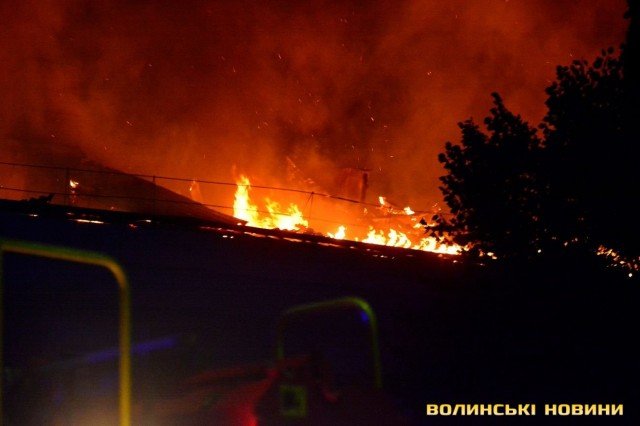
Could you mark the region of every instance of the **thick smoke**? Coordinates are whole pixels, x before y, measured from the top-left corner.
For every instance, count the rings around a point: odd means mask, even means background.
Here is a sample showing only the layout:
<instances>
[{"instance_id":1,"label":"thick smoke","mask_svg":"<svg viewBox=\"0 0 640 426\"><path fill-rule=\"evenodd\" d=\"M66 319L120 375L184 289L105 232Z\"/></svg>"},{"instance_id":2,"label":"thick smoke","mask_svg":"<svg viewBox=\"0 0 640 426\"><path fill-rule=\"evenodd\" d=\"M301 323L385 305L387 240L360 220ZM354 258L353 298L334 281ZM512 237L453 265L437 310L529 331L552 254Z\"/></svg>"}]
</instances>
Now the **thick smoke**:
<instances>
[{"instance_id":1,"label":"thick smoke","mask_svg":"<svg viewBox=\"0 0 640 426\"><path fill-rule=\"evenodd\" d=\"M544 115L544 89L553 78L555 66L579 58L593 58L602 47L620 44L625 34L625 0L537 0L365 1L361 0L305 1L97 1L24 0L0 3L0 125L3 160L13 158L16 150L42 163L49 146L76 146L90 159L125 171L215 180L233 180L233 170L245 171L267 183L285 184L287 156L316 181L344 166L370 169L371 196L380 193L424 209L440 199L437 178L443 172L436 159L446 140L458 138L456 123L471 116L481 120L490 106L490 91L500 91L509 107L534 123Z\"/></svg>"}]
</instances>

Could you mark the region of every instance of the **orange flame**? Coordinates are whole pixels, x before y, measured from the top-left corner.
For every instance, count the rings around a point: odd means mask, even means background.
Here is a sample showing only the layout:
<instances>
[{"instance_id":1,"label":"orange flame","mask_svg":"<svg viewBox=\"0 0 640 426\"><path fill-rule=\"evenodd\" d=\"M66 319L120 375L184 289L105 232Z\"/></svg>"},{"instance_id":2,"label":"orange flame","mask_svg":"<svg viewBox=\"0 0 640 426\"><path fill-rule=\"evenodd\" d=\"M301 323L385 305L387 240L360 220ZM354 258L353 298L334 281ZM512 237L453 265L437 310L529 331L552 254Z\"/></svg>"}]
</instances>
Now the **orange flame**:
<instances>
[{"instance_id":1,"label":"orange flame","mask_svg":"<svg viewBox=\"0 0 640 426\"><path fill-rule=\"evenodd\" d=\"M342 225L340 225L336 233L327 233L327 235L331 238L337 239L340 240L345 239L346 235L346 227Z\"/></svg>"},{"instance_id":2,"label":"orange flame","mask_svg":"<svg viewBox=\"0 0 640 426\"><path fill-rule=\"evenodd\" d=\"M234 217L247 221L247 225L261 228L272 229L276 228L284 230L298 231L305 230L309 227L308 220L304 218L303 214L297 205L292 203L285 208L275 201L265 198L264 202L266 210L260 211L257 205L252 202L250 196L251 185L248 177L241 175L237 182L234 204ZM404 232L390 227L385 231L369 226L367 234L364 238L354 237L348 238L346 225L340 225L335 233L327 232L326 236L340 240L344 239L358 241L365 243L441 253L448 254L459 254L462 250L461 246L442 244L432 237L421 237L412 234L420 231ZM394 218L410 216L411 221L417 222L411 228L421 231L423 227L414 216L415 212L408 206L403 209L393 209L384 196L379 196L380 204L393 210Z\"/></svg>"},{"instance_id":3,"label":"orange flame","mask_svg":"<svg viewBox=\"0 0 640 426\"><path fill-rule=\"evenodd\" d=\"M234 217L245 220L247 225L267 229L277 229L297 231L308 227L308 221L304 219L303 215L298 206L294 204L290 204L287 208L283 208L279 203L266 198L265 200L266 212L259 211L258 206L251 201L249 193L251 189L250 181L248 177L241 175L237 182L237 187L234 199Z\"/></svg>"}]
</instances>

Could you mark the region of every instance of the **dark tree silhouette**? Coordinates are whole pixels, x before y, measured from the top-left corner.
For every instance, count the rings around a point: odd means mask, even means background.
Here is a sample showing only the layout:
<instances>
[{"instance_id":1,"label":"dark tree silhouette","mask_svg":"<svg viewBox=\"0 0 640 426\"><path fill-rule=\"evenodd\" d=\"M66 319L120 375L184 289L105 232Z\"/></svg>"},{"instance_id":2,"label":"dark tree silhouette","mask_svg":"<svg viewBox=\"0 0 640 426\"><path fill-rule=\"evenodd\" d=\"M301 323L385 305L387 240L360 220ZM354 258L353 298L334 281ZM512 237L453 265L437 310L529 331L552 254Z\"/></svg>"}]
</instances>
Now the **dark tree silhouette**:
<instances>
[{"instance_id":1,"label":"dark tree silhouette","mask_svg":"<svg viewBox=\"0 0 640 426\"><path fill-rule=\"evenodd\" d=\"M575 61L569 66L557 67L557 80L546 91L549 97L546 103L548 111L542 126L545 137L545 157L542 177L549 188L549 195L543 200L545 221L559 241L574 243L592 252L602 247L624 254L629 259L640 255L638 214L635 206L639 197L640 170L638 166L640 135L640 115L638 93L638 71L635 63L638 59L637 2L630 2L626 16L631 18L627 39L620 52L610 48L590 64L585 61Z\"/></svg>"},{"instance_id":2,"label":"dark tree silhouette","mask_svg":"<svg viewBox=\"0 0 640 426\"><path fill-rule=\"evenodd\" d=\"M438 157L449 173L441 178L444 197L451 210L452 218L435 217L437 225L430 229L431 233L463 245L472 245L471 254L492 252L503 258L564 255L570 252L590 255L609 248L622 255L615 261L635 262L637 271L640 252L640 223L635 205L640 198L640 171L638 147L640 143L640 98L637 62L640 48L638 41L638 3L630 0L626 16L631 20L625 43L619 51L609 48L592 62L578 61L557 68L557 80L546 90L548 111L540 127L545 138L541 141L527 124L506 109L500 97L494 93L495 106L485 121L489 135L485 134L470 120L461 124L462 138L460 145L446 144L445 152Z\"/></svg>"},{"instance_id":3,"label":"dark tree silhouette","mask_svg":"<svg viewBox=\"0 0 640 426\"><path fill-rule=\"evenodd\" d=\"M557 80L547 90L549 97L547 101L548 111L542 126L545 137L544 164L541 175L549 189L549 195L543 200L545 221L559 241L572 243L593 250L601 246L629 249L628 233L634 228L635 216L634 200L631 196L637 183L635 163L637 159L632 156L633 142L629 137L629 125L626 121L626 96L623 83L622 65L619 56L613 56L613 49L608 49L590 65L585 61L577 61L566 67L558 67Z\"/></svg>"},{"instance_id":4,"label":"dark tree silhouette","mask_svg":"<svg viewBox=\"0 0 640 426\"><path fill-rule=\"evenodd\" d=\"M484 121L489 134L485 134L471 119L458 124L462 131L461 146L447 142L445 153L439 155L439 160L450 174L441 177L443 197L451 209L452 217L435 216L437 226L430 230L441 238L451 238L453 242L464 246L469 245L471 254L495 254L501 257L528 255L537 251L535 242L539 229L539 189L535 175L535 163L539 150L539 142L534 129L507 109L499 95L494 93L494 105L489 116Z\"/></svg>"},{"instance_id":5,"label":"dark tree silhouette","mask_svg":"<svg viewBox=\"0 0 640 426\"><path fill-rule=\"evenodd\" d=\"M638 63L638 59L640 54L640 3L636 0L628 0L628 9L624 17L630 20L622 55L624 69L625 81L631 86L632 94L637 96L640 82L640 71ZM638 107L638 97L635 96L635 106Z\"/></svg>"}]
</instances>

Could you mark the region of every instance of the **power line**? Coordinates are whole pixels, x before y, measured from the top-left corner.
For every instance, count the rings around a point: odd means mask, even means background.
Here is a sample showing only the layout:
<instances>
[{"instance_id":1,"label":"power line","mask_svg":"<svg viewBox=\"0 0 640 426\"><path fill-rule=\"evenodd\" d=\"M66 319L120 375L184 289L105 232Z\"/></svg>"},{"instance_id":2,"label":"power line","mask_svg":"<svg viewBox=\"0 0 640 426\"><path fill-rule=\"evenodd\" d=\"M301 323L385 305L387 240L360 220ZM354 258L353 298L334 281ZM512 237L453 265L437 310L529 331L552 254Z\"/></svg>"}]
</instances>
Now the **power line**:
<instances>
[{"instance_id":1,"label":"power line","mask_svg":"<svg viewBox=\"0 0 640 426\"><path fill-rule=\"evenodd\" d=\"M68 176L70 172L101 174L106 174L120 176L126 176L152 180L155 185L157 180L164 180L180 182L196 182L200 184L214 185L236 187L247 187L251 188L295 193L308 195L312 204L314 195L316 196L349 203L365 207L376 208L385 207L378 204L365 202L344 197L312 191L263 185L242 184L229 182L204 180L165 176L129 173L116 171L87 169L49 165L0 161L0 165L20 167L44 169L64 171ZM207 207L229 209L233 207L219 205L193 202L141 197L97 194L59 193L53 192L54 195L71 196L77 196L81 195L99 198L114 198L166 202L181 204L186 204L203 205ZM417 216L430 214L434 214L433 211L425 210L414 210L413 216ZM52 191L38 191L22 190L22 192L48 194ZM0 188L15 191L21 191L16 188L9 188L0 186ZM444 213L440 212L438 214L442 215Z\"/></svg>"}]
</instances>

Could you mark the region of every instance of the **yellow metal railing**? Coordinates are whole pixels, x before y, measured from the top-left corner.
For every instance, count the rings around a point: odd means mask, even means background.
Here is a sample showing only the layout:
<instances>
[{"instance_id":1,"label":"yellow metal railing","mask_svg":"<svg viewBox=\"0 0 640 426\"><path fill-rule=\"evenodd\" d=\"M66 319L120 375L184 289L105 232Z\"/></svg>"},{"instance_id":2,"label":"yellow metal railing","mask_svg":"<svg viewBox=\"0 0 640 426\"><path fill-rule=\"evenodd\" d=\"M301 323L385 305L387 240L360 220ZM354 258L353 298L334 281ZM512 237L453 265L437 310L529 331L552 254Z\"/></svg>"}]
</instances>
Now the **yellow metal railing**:
<instances>
[{"instance_id":1,"label":"yellow metal railing","mask_svg":"<svg viewBox=\"0 0 640 426\"><path fill-rule=\"evenodd\" d=\"M284 347L284 332L287 324L297 317L308 314L348 309L354 309L358 310L366 315L368 319L373 370L374 383L376 388L382 388L381 360L380 356L377 321L375 313L369 304L362 299L354 297L347 297L338 299L296 306L287 310L282 313L278 322L277 329L276 355L278 360L283 360L285 356Z\"/></svg>"},{"instance_id":2,"label":"yellow metal railing","mask_svg":"<svg viewBox=\"0 0 640 426\"><path fill-rule=\"evenodd\" d=\"M3 352L3 302L2 298L3 286L3 259L5 253L13 253L71 262L98 266L108 269L113 274L117 281L119 289L119 346L120 350L119 369L119 417L121 426L131 426L131 388L132 384L131 373L131 292L129 282L125 272L118 262L110 257L99 253L56 246L39 244L30 242L0 239L0 426L3 421L3 400L2 395L3 391L2 372L4 367Z\"/></svg>"}]
</instances>

